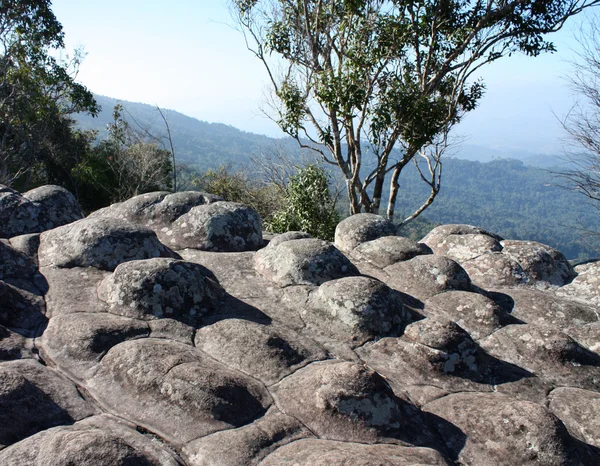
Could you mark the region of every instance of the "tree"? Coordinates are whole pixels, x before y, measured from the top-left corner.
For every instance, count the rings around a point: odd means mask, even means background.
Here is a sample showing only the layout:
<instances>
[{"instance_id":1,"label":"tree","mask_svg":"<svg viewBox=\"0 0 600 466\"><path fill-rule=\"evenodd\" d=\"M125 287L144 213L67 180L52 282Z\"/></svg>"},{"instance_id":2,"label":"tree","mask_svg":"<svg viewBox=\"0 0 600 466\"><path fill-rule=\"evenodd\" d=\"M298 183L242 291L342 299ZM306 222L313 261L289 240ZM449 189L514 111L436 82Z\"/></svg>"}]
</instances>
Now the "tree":
<instances>
[{"instance_id":1,"label":"tree","mask_svg":"<svg viewBox=\"0 0 600 466\"><path fill-rule=\"evenodd\" d=\"M47 182L58 182L74 190L71 170L88 147L91 136L74 130L74 122L70 117L73 113L84 112L96 114L99 110L91 93L75 79L83 55L79 50L70 58L56 58L56 53L64 48L64 39L62 27L50 9L51 2L47 0L1 0L0 5L0 182L7 184L18 182L21 189L27 189L29 185Z\"/></svg>"},{"instance_id":2,"label":"tree","mask_svg":"<svg viewBox=\"0 0 600 466\"><path fill-rule=\"evenodd\" d=\"M311 164L297 169L297 173L291 176L286 186L281 209L274 214L272 220L267 223L267 228L276 233L282 233L288 231L304 231L318 238L333 241L336 226L340 222L340 217L336 210L336 199L332 197L329 187L329 177L323 167Z\"/></svg>"},{"instance_id":3,"label":"tree","mask_svg":"<svg viewBox=\"0 0 600 466\"><path fill-rule=\"evenodd\" d=\"M597 208L600 208L600 24L594 20L590 20L586 28L581 30L581 34L577 37L580 47L578 58L573 64L573 73L568 77L571 87L578 101L563 120L562 125L574 150L567 155L568 169L553 172L563 179L567 188L580 193L589 198Z\"/></svg>"},{"instance_id":4,"label":"tree","mask_svg":"<svg viewBox=\"0 0 600 466\"><path fill-rule=\"evenodd\" d=\"M543 36L560 29L568 18L593 5L600 0L489 0L485 1L451 0L233 0L233 12L246 38L248 47L264 64L273 88L272 117L286 133L295 138L300 145L320 153L326 162L339 167L345 180L351 214L363 211L379 213L386 175L391 174L387 214L392 220L399 188L399 175L409 163L422 159L426 163L416 164L422 179L430 186L430 194L422 206L399 224L410 222L433 201L440 189L441 157L447 145L449 132L466 113L474 109L484 90L483 82L471 79L480 67L518 51L533 56L555 49Z\"/></svg>"}]
</instances>

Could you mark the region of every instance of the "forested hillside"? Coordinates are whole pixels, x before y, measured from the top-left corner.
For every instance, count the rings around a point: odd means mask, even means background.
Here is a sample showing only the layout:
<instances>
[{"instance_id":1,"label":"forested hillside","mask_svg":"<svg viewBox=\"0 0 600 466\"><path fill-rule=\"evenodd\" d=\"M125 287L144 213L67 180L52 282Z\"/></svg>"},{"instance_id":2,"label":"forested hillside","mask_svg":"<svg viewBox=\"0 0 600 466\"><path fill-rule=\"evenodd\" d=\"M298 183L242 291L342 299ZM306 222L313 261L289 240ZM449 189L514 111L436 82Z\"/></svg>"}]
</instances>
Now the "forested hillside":
<instances>
[{"instance_id":1,"label":"forested hillside","mask_svg":"<svg viewBox=\"0 0 600 466\"><path fill-rule=\"evenodd\" d=\"M508 238L536 240L557 248L566 254L569 259L584 258L600 256L600 241L584 230L600 231L600 217L597 210L590 206L583 197L559 188L553 176L548 170L526 165L520 161L507 159L493 160L485 163L448 157L444 163L442 189L433 205L425 211L424 217L434 223L468 223L487 228ZM282 149L293 158L297 157L299 151L292 140L279 140L244 132L227 125L203 122L174 111L166 111L179 163L187 164L199 171L224 165L234 170L248 164L250 156ZM426 187L418 178L415 169L403 171L399 195L397 217L409 213L427 197ZM123 102L126 109L133 118L159 136L165 133L164 124L154 106L144 104ZM111 98L95 96L104 109L98 118L83 116L78 118L81 128L102 130L110 122L112 107L119 101ZM474 157L471 147L470 158Z\"/></svg>"}]
</instances>

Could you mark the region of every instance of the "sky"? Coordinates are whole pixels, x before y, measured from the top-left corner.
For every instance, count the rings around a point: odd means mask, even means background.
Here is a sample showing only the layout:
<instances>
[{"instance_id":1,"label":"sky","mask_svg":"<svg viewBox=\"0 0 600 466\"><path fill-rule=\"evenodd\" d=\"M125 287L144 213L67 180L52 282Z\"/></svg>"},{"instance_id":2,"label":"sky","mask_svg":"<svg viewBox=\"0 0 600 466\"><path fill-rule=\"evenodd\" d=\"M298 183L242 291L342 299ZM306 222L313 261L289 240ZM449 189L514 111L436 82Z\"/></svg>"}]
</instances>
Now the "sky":
<instances>
[{"instance_id":1,"label":"sky","mask_svg":"<svg viewBox=\"0 0 600 466\"><path fill-rule=\"evenodd\" d=\"M63 26L68 50L81 46L87 54L77 79L95 93L125 100L157 105L162 108L175 110L204 121L225 123L245 131L281 138L284 133L260 111L268 91L267 75L261 63L246 48L243 36L233 26L226 0L102 0L53 0L53 11ZM559 52L531 58L518 55L500 60L481 71L487 90L477 109L470 113L455 130L467 143L506 151L521 150L537 153L557 153L561 151L564 135L558 121L573 105L574 99L565 79L571 68L570 64L577 46L572 34L578 29L580 20L574 17L563 31L551 36Z\"/></svg>"}]
</instances>

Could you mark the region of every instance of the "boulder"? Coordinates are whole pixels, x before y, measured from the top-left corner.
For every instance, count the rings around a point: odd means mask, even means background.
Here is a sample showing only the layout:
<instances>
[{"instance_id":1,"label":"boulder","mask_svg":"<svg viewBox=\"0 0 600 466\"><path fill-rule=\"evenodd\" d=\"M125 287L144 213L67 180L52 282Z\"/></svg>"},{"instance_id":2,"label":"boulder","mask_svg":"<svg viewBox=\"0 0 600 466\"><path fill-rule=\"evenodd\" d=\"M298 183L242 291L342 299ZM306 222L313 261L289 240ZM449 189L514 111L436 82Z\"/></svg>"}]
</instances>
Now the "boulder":
<instances>
[{"instance_id":1,"label":"boulder","mask_svg":"<svg viewBox=\"0 0 600 466\"><path fill-rule=\"evenodd\" d=\"M51 266L63 268L82 267L94 267L104 270L112 271L120 264L124 262L159 257L172 257L177 256L161 243L152 230L122 220L111 218L87 218L43 233L40 238L40 246L38 254L40 267L46 267Z\"/></svg>"},{"instance_id":2,"label":"boulder","mask_svg":"<svg viewBox=\"0 0 600 466\"><path fill-rule=\"evenodd\" d=\"M36 272L37 267L34 261L25 254L15 249L10 245L0 241L0 279L5 280L11 278L27 278L32 276Z\"/></svg>"},{"instance_id":3,"label":"boulder","mask_svg":"<svg viewBox=\"0 0 600 466\"><path fill-rule=\"evenodd\" d=\"M258 213L253 209L237 203L221 201L195 207L172 223L170 227L161 230L167 244L171 247L178 249L191 248L214 251L245 251L258 249L262 244L262 221Z\"/></svg>"},{"instance_id":4,"label":"boulder","mask_svg":"<svg viewBox=\"0 0 600 466\"><path fill-rule=\"evenodd\" d=\"M406 261L396 263L383 269L389 277L387 282L392 288L421 300L425 300L447 290L471 290L471 281L466 271L456 262L446 257L435 255L422 255Z\"/></svg>"},{"instance_id":5,"label":"boulder","mask_svg":"<svg viewBox=\"0 0 600 466\"><path fill-rule=\"evenodd\" d=\"M348 276L358 275L358 269L337 249L332 244L322 240L305 238L286 241L272 247L267 247L257 252L255 258L255 267L258 272L281 287L292 285L319 285L327 281Z\"/></svg>"},{"instance_id":6,"label":"boulder","mask_svg":"<svg viewBox=\"0 0 600 466\"><path fill-rule=\"evenodd\" d=\"M418 255L430 254L431 250L425 245L400 236L385 236L380 238L362 243L352 250L350 254L352 258L358 261L365 261L370 263L379 268L384 268L397 262L409 260Z\"/></svg>"},{"instance_id":7,"label":"boulder","mask_svg":"<svg viewBox=\"0 0 600 466\"><path fill-rule=\"evenodd\" d=\"M560 296L577 300L600 308L600 261L597 261L575 267L575 271L577 275L571 282L557 289L556 294Z\"/></svg>"},{"instance_id":8,"label":"boulder","mask_svg":"<svg viewBox=\"0 0 600 466\"><path fill-rule=\"evenodd\" d=\"M493 237L486 234L451 234L446 236L440 241L435 243L434 254L444 255L460 263L473 259L485 253L502 251L502 247L499 241Z\"/></svg>"},{"instance_id":9,"label":"boulder","mask_svg":"<svg viewBox=\"0 0 600 466\"><path fill-rule=\"evenodd\" d=\"M600 448L600 393L571 387L558 387L550 393L548 397L550 402L548 407L565 425L572 436L586 443Z\"/></svg>"},{"instance_id":10,"label":"boulder","mask_svg":"<svg viewBox=\"0 0 600 466\"><path fill-rule=\"evenodd\" d=\"M475 226L464 224L446 224L433 228L420 242L425 244L429 247L437 254L438 247L442 247L446 238L451 235L484 235L496 240L497 241L501 241L504 239L486 230Z\"/></svg>"},{"instance_id":11,"label":"boulder","mask_svg":"<svg viewBox=\"0 0 600 466\"><path fill-rule=\"evenodd\" d=\"M484 289L490 288L511 287L516 287L528 284L529 279L519 263L512 259L508 256L500 252L488 252L476 257L461 264L468 274L471 279L473 284Z\"/></svg>"},{"instance_id":12,"label":"boulder","mask_svg":"<svg viewBox=\"0 0 600 466\"><path fill-rule=\"evenodd\" d=\"M392 222L376 214L364 213L360 213L351 216L341 221L337 226L335 232L335 244L337 248L346 253L349 252L357 246L362 243L386 236L396 236L396 227Z\"/></svg>"},{"instance_id":13,"label":"boulder","mask_svg":"<svg viewBox=\"0 0 600 466\"><path fill-rule=\"evenodd\" d=\"M117 266L113 273L102 282L98 290L100 298L107 302L110 313L138 319L149 320L166 317L176 319L191 324L197 323L209 310L214 309L216 301L222 297L224 292L210 271L198 264L167 258L156 258L126 262Z\"/></svg>"}]
</instances>

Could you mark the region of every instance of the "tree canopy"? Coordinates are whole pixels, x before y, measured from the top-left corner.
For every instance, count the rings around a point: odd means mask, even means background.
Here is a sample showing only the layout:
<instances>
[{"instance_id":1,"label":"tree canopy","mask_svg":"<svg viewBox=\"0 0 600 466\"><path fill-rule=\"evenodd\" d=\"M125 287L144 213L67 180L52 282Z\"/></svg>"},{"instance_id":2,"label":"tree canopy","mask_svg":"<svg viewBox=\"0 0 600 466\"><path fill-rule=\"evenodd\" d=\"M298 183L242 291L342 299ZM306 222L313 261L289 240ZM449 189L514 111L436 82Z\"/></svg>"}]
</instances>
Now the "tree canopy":
<instances>
[{"instance_id":1,"label":"tree canopy","mask_svg":"<svg viewBox=\"0 0 600 466\"><path fill-rule=\"evenodd\" d=\"M534 56L555 48L544 36L560 29L568 18L595 4L599 0L511 0L507 1L427 0L406 1L390 0L233 0L234 12L247 40L248 47L265 65L274 91L271 116L286 133L297 139L299 143L320 153L327 163L339 166L345 179L351 212L379 212L385 178L391 174L387 216L393 218L399 187L399 175L408 164L421 159L424 163L416 163L422 180L429 186L429 194L424 203L400 223L409 222L431 204L439 191L441 178L441 157L448 145L449 131L465 114L475 108L484 91L484 84L474 76L480 67L516 52ZM369 151L376 163L367 164L365 156Z\"/></svg>"}]
</instances>

